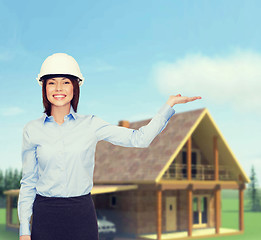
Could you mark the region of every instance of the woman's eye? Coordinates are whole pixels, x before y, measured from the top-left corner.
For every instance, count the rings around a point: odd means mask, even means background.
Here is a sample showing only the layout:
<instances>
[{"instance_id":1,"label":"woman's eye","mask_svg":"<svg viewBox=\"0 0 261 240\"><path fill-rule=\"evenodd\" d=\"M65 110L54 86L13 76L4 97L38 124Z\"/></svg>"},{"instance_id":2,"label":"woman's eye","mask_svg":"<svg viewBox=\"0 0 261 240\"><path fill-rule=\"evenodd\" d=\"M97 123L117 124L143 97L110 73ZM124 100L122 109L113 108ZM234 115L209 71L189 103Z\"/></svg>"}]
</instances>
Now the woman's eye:
<instances>
[{"instance_id":1,"label":"woman's eye","mask_svg":"<svg viewBox=\"0 0 261 240\"><path fill-rule=\"evenodd\" d=\"M66 81L65 84L70 84L70 82L68 81Z\"/></svg>"},{"instance_id":2,"label":"woman's eye","mask_svg":"<svg viewBox=\"0 0 261 240\"><path fill-rule=\"evenodd\" d=\"M50 85L51 84L55 84L52 82L47 83Z\"/></svg>"}]
</instances>

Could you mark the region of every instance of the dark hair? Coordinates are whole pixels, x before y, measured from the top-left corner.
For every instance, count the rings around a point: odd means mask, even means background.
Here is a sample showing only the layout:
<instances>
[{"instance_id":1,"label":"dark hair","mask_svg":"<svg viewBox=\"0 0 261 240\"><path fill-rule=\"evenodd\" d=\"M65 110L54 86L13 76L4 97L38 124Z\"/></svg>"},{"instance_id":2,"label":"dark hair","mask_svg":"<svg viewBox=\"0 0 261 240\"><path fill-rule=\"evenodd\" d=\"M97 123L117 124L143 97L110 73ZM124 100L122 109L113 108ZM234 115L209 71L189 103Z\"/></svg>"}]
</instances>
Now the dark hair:
<instances>
[{"instance_id":1,"label":"dark hair","mask_svg":"<svg viewBox=\"0 0 261 240\"><path fill-rule=\"evenodd\" d=\"M42 87L42 91L43 105L45 109L44 112L45 113L49 116L51 115L51 104L48 99L46 93L46 84L48 79L56 77L65 77L71 80L73 87L73 97L71 101L71 105L72 105L74 111L77 112L77 108L79 100L80 91L79 86L79 79L76 77L71 75L65 74L51 74L41 77L40 81L44 82L43 83Z\"/></svg>"}]
</instances>

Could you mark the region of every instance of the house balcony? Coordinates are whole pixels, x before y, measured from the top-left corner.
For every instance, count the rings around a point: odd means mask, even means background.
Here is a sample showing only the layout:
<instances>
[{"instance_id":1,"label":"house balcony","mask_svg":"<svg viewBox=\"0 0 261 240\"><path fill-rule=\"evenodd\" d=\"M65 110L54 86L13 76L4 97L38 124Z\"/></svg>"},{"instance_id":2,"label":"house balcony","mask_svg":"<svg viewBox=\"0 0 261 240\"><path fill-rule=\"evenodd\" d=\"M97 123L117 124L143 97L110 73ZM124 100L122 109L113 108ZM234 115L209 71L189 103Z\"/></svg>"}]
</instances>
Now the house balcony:
<instances>
[{"instance_id":1,"label":"house balcony","mask_svg":"<svg viewBox=\"0 0 261 240\"><path fill-rule=\"evenodd\" d=\"M214 175L215 170L213 165L205 165L200 164L194 165L192 163L191 168L191 176L192 180L203 180L201 181L208 180L214 180L215 176ZM187 165L185 164L178 164L174 163L176 164L171 165L168 169L164 174L162 178L162 179L167 180L187 180ZM224 181L228 180L232 180L232 177L230 172L227 167L223 166L219 166L219 180L223 180Z\"/></svg>"}]
</instances>

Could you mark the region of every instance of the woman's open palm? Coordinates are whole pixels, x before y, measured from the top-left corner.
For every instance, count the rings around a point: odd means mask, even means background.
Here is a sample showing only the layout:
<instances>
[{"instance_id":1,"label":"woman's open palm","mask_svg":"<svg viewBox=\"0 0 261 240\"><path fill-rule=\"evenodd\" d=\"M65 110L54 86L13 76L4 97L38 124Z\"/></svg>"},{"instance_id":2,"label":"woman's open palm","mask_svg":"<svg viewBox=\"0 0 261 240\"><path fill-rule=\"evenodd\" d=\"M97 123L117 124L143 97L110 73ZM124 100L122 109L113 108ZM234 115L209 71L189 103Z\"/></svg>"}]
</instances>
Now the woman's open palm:
<instances>
[{"instance_id":1,"label":"woman's open palm","mask_svg":"<svg viewBox=\"0 0 261 240\"><path fill-rule=\"evenodd\" d=\"M171 95L168 100L167 103L168 104L172 107L176 104L185 103L193 101L197 99L201 99L201 97L199 96L191 97L181 96L181 94L177 94L179 95Z\"/></svg>"}]
</instances>

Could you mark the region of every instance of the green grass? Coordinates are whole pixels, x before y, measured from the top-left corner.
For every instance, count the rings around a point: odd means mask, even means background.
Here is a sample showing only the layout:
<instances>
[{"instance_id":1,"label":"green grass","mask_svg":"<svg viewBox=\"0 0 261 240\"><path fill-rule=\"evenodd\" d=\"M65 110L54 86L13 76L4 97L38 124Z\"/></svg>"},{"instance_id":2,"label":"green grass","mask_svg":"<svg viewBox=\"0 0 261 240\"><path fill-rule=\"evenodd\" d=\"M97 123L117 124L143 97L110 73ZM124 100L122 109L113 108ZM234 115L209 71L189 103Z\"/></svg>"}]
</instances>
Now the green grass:
<instances>
[{"instance_id":1,"label":"green grass","mask_svg":"<svg viewBox=\"0 0 261 240\"><path fill-rule=\"evenodd\" d=\"M261 231L261 212L256 212L244 211L245 226L245 230L244 234L238 235L221 237L211 238L203 238L206 240L220 239L225 240L256 240L260 239ZM226 228L238 229L238 200L235 194L235 197L230 196L231 198L222 195L222 204L221 223L221 227ZM18 240L18 234L14 232L10 232L5 230L6 211L4 208L0 208L0 240ZM13 216L14 222L17 221L17 212L16 208L13 212ZM248 202L246 198L245 202L246 211Z\"/></svg>"},{"instance_id":2,"label":"green grass","mask_svg":"<svg viewBox=\"0 0 261 240\"><path fill-rule=\"evenodd\" d=\"M0 208L0 239L3 240L18 240L18 234L14 232L8 231L6 231L6 209L4 208ZM17 219L16 215L15 215L17 211L13 211L13 219Z\"/></svg>"},{"instance_id":3,"label":"green grass","mask_svg":"<svg viewBox=\"0 0 261 240\"><path fill-rule=\"evenodd\" d=\"M246 198L244 202L245 211L244 214L244 222L245 230L243 234L231 236L227 236L211 238L204 238L204 240L211 240L215 239L220 240L220 239L225 240L256 240L260 239L261 231L261 212L252 212L248 211L248 199ZM222 200L221 226L221 227L226 228L238 229L239 227L239 201L236 197L236 194L233 198L230 192L229 194L231 198L223 197Z\"/></svg>"},{"instance_id":4,"label":"green grass","mask_svg":"<svg viewBox=\"0 0 261 240\"><path fill-rule=\"evenodd\" d=\"M256 240L260 239L261 231L261 225L260 227L261 220L261 213L259 212L245 212L244 215L245 230L243 234L231 236L218 237L214 238L203 238L206 240L220 239L225 240ZM229 228L238 229L238 220L237 216L238 214L234 212L222 212L222 227Z\"/></svg>"}]
</instances>

